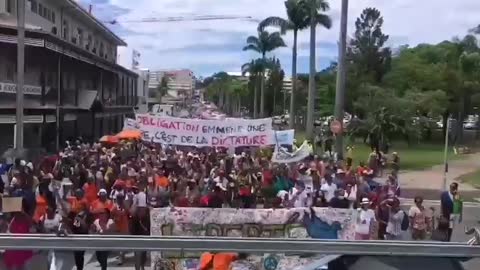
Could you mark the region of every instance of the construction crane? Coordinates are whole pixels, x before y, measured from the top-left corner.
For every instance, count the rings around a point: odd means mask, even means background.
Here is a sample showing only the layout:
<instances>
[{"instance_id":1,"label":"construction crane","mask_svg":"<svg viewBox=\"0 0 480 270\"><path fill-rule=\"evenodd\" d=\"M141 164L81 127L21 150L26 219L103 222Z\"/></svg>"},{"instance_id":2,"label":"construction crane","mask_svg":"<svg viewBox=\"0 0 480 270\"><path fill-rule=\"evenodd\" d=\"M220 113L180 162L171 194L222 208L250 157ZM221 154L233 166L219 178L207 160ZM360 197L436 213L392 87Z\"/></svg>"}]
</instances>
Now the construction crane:
<instances>
[{"instance_id":1,"label":"construction crane","mask_svg":"<svg viewBox=\"0 0 480 270\"><path fill-rule=\"evenodd\" d=\"M107 21L103 22L114 25L120 23L146 23L167 22L171 22L194 21L204 21L227 20L243 20L255 22L259 21L250 16L246 16L224 15L196 15L194 16L178 16L159 18L153 17L149 18L145 18L137 20L120 20L122 21L115 20Z\"/></svg>"}]
</instances>

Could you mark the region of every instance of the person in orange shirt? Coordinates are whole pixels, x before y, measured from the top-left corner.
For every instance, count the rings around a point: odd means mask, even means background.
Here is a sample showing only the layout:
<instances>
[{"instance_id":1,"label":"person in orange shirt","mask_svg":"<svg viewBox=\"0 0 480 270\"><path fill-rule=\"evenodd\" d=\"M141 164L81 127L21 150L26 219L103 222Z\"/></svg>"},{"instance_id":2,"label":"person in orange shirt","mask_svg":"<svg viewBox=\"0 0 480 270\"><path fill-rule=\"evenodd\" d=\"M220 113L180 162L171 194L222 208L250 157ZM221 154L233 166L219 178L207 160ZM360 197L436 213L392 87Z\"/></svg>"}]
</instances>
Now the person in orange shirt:
<instances>
[{"instance_id":1,"label":"person in orange shirt","mask_svg":"<svg viewBox=\"0 0 480 270\"><path fill-rule=\"evenodd\" d=\"M111 211L111 215L115 225L116 232L121 235L129 235L129 210L125 206L124 202L125 196L122 194L117 194L114 205ZM118 259L118 265L122 265L124 261L125 257L125 252L120 252Z\"/></svg>"},{"instance_id":2,"label":"person in orange shirt","mask_svg":"<svg viewBox=\"0 0 480 270\"><path fill-rule=\"evenodd\" d=\"M70 205L70 213L72 213L76 215L79 213L88 209L87 205L89 204L84 196L84 191L81 189L77 189L75 192L75 196L71 196L67 198L68 202Z\"/></svg>"},{"instance_id":3,"label":"person in orange shirt","mask_svg":"<svg viewBox=\"0 0 480 270\"><path fill-rule=\"evenodd\" d=\"M46 197L42 191L39 192L41 193L37 196L36 201L36 206L33 218L33 219L37 224L40 220L42 216L43 217L47 212L48 205L48 201Z\"/></svg>"},{"instance_id":4,"label":"person in orange shirt","mask_svg":"<svg viewBox=\"0 0 480 270\"><path fill-rule=\"evenodd\" d=\"M83 189L85 193L85 198L88 203L89 204L93 203L97 198L97 195L99 192L98 188L93 177L89 177L88 180L88 182L84 185Z\"/></svg>"},{"instance_id":5,"label":"person in orange shirt","mask_svg":"<svg viewBox=\"0 0 480 270\"><path fill-rule=\"evenodd\" d=\"M155 181L156 187L161 187L165 189L167 189L170 183L163 170L160 170L159 172L155 174Z\"/></svg>"},{"instance_id":6,"label":"person in orange shirt","mask_svg":"<svg viewBox=\"0 0 480 270\"><path fill-rule=\"evenodd\" d=\"M90 209L91 213L96 214L100 213L106 209L110 211L113 209L113 202L107 198L107 192L105 189L101 189L98 193L98 199L97 199L91 203Z\"/></svg>"},{"instance_id":7,"label":"person in orange shirt","mask_svg":"<svg viewBox=\"0 0 480 270\"><path fill-rule=\"evenodd\" d=\"M237 260L238 256L236 253L215 253L217 254L207 252L202 254L200 260L200 265L199 270L229 270L230 265L233 261Z\"/></svg>"}]
</instances>

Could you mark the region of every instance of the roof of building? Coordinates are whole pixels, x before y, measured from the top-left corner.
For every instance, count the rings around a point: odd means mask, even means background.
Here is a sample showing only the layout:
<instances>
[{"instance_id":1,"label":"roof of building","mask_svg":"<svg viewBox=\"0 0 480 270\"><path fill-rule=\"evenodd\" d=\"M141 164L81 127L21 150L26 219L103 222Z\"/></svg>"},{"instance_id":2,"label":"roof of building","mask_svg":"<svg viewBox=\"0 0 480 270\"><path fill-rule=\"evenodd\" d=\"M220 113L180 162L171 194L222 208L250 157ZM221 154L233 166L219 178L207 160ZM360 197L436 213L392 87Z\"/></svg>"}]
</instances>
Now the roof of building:
<instances>
[{"instance_id":1,"label":"roof of building","mask_svg":"<svg viewBox=\"0 0 480 270\"><path fill-rule=\"evenodd\" d=\"M108 28L105 24L98 20L98 19L85 9L78 3L74 0L67 0L66 2L72 7L79 11L79 13L103 30L105 34L106 34L114 41L115 41L117 46L127 46L127 43Z\"/></svg>"}]
</instances>

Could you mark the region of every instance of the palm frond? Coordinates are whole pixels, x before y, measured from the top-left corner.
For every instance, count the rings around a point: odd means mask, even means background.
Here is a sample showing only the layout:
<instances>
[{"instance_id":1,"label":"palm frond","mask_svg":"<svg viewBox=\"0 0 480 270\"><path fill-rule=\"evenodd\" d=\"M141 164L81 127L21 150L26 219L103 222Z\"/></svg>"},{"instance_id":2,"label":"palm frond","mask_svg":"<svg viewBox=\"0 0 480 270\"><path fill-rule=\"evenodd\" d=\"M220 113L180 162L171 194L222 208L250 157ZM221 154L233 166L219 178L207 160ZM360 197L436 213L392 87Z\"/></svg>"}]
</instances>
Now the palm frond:
<instances>
[{"instance_id":1,"label":"palm frond","mask_svg":"<svg viewBox=\"0 0 480 270\"><path fill-rule=\"evenodd\" d=\"M261 32L265 30L265 28L270 27L277 27L279 28L281 33L285 35L286 31L292 29L292 25L291 22L285 19L280 17L273 16L267 18L260 22L258 26L258 31Z\"/></svg>"},{"instance_id":2,"label":"palm frond","mask_svg":"<svg viewBox=\"0 0 480 270\"><path fill-rule=\"evenodd\" d=\"M259 53L263 52L261 50L261 49L256 46L252 44L250 44L246 46L243 49L243 51L247 51L250 50L255 51Z\"/></svg>"},{"instance_id":3,"label":"palm frond","mask_svg":"<svg viewBox=\"0 0 480 270\"><path fill-rule=\"evenodd\" d=\"M254 36L249 36L246 41L247 44L250 44L258 46L259 43L260 45L260 41L258 37Z\"/></svg>"},{"instance_id":4,"label":"palm frond","mask_svg":"<svg viewBox=\"0 0 480 270\"><path fill-rule=\"evenodd\" d=\"M330 29L332 25L332 21L330 17L328 15L322 14L317 14L316 16L316 20L317 24L322 26L326 28L326 29Z\"/></svg>"}]
</instances>

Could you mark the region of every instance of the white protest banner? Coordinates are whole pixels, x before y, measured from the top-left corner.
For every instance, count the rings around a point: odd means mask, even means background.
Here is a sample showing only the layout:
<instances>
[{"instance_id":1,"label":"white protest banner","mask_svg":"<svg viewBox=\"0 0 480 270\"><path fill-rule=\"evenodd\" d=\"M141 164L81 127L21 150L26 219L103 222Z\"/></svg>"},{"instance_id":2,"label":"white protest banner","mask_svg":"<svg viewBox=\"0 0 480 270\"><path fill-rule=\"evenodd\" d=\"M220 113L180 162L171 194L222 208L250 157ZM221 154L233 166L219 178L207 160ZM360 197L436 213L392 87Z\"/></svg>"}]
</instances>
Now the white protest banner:
<instances>
[{"instance_id":1,"label":"white protest banner","mask_svg":"<svg viewBox=\"0 0 480 270\"><path fill-rule=\"evenodd\" d=\"M148 115L149 114L138 114L136 117L136 124L143 133L143 140L150 141L163 144L174 145L195 146L200 147L206 146L225 147L250 146L262 146L276 144L272 140L272 122L271 118L250 120L244 119L213 120L189 119Z\"/></svg>"},{"instance_id":2,"label":"white protest banner","mask_svg":"<svg viewBox=\"0 0 480 270\"><path fill-rule=\"evenodd\" d=\"M303 143L299 149L292 153L287 152L284 148L279 147L275 147L275 149L273 153L271 161L275 163L293 163L302 161L304 159L310 155L310 151L309 147L307 143Z\"/></svg>"},{"instance_id":3,"label":"white protest banner","mask_svg":"<svg viewBox=\"0 0 480 270\"><path fill-rule=\"evenodd\" d=\"M276 131L272 131L274 132L273 136L276 143L274 144L281 145L291 145L293 144L295 131L293 129L291 130L286 130Z\"/></svg>"},{"instance_id":4,"label":"white protest banner","mask_svg":"<svg viewBox=\"0 0 480 270\"><path fill-rule=\"evenodd\" d=\"M219 208L215 209L203 208L162 208L152 209L150 213L151 219L151 235L160 236L204 236L282 238L302 238L354 240L355 232L356 211L350 209L314 208L312 214L309 209L302 208L282 209L251 209ZM152 252L152 269L197 270L199 265L200 252ZM299 270L317 259L313 257L303 258L299 255L275 254L268 254L263 256L255 254L248 254L248 261L253 262L258 270L263 270L265 261L274 258L277 265L276 270Z\"/></svg>"}]
</instances>

